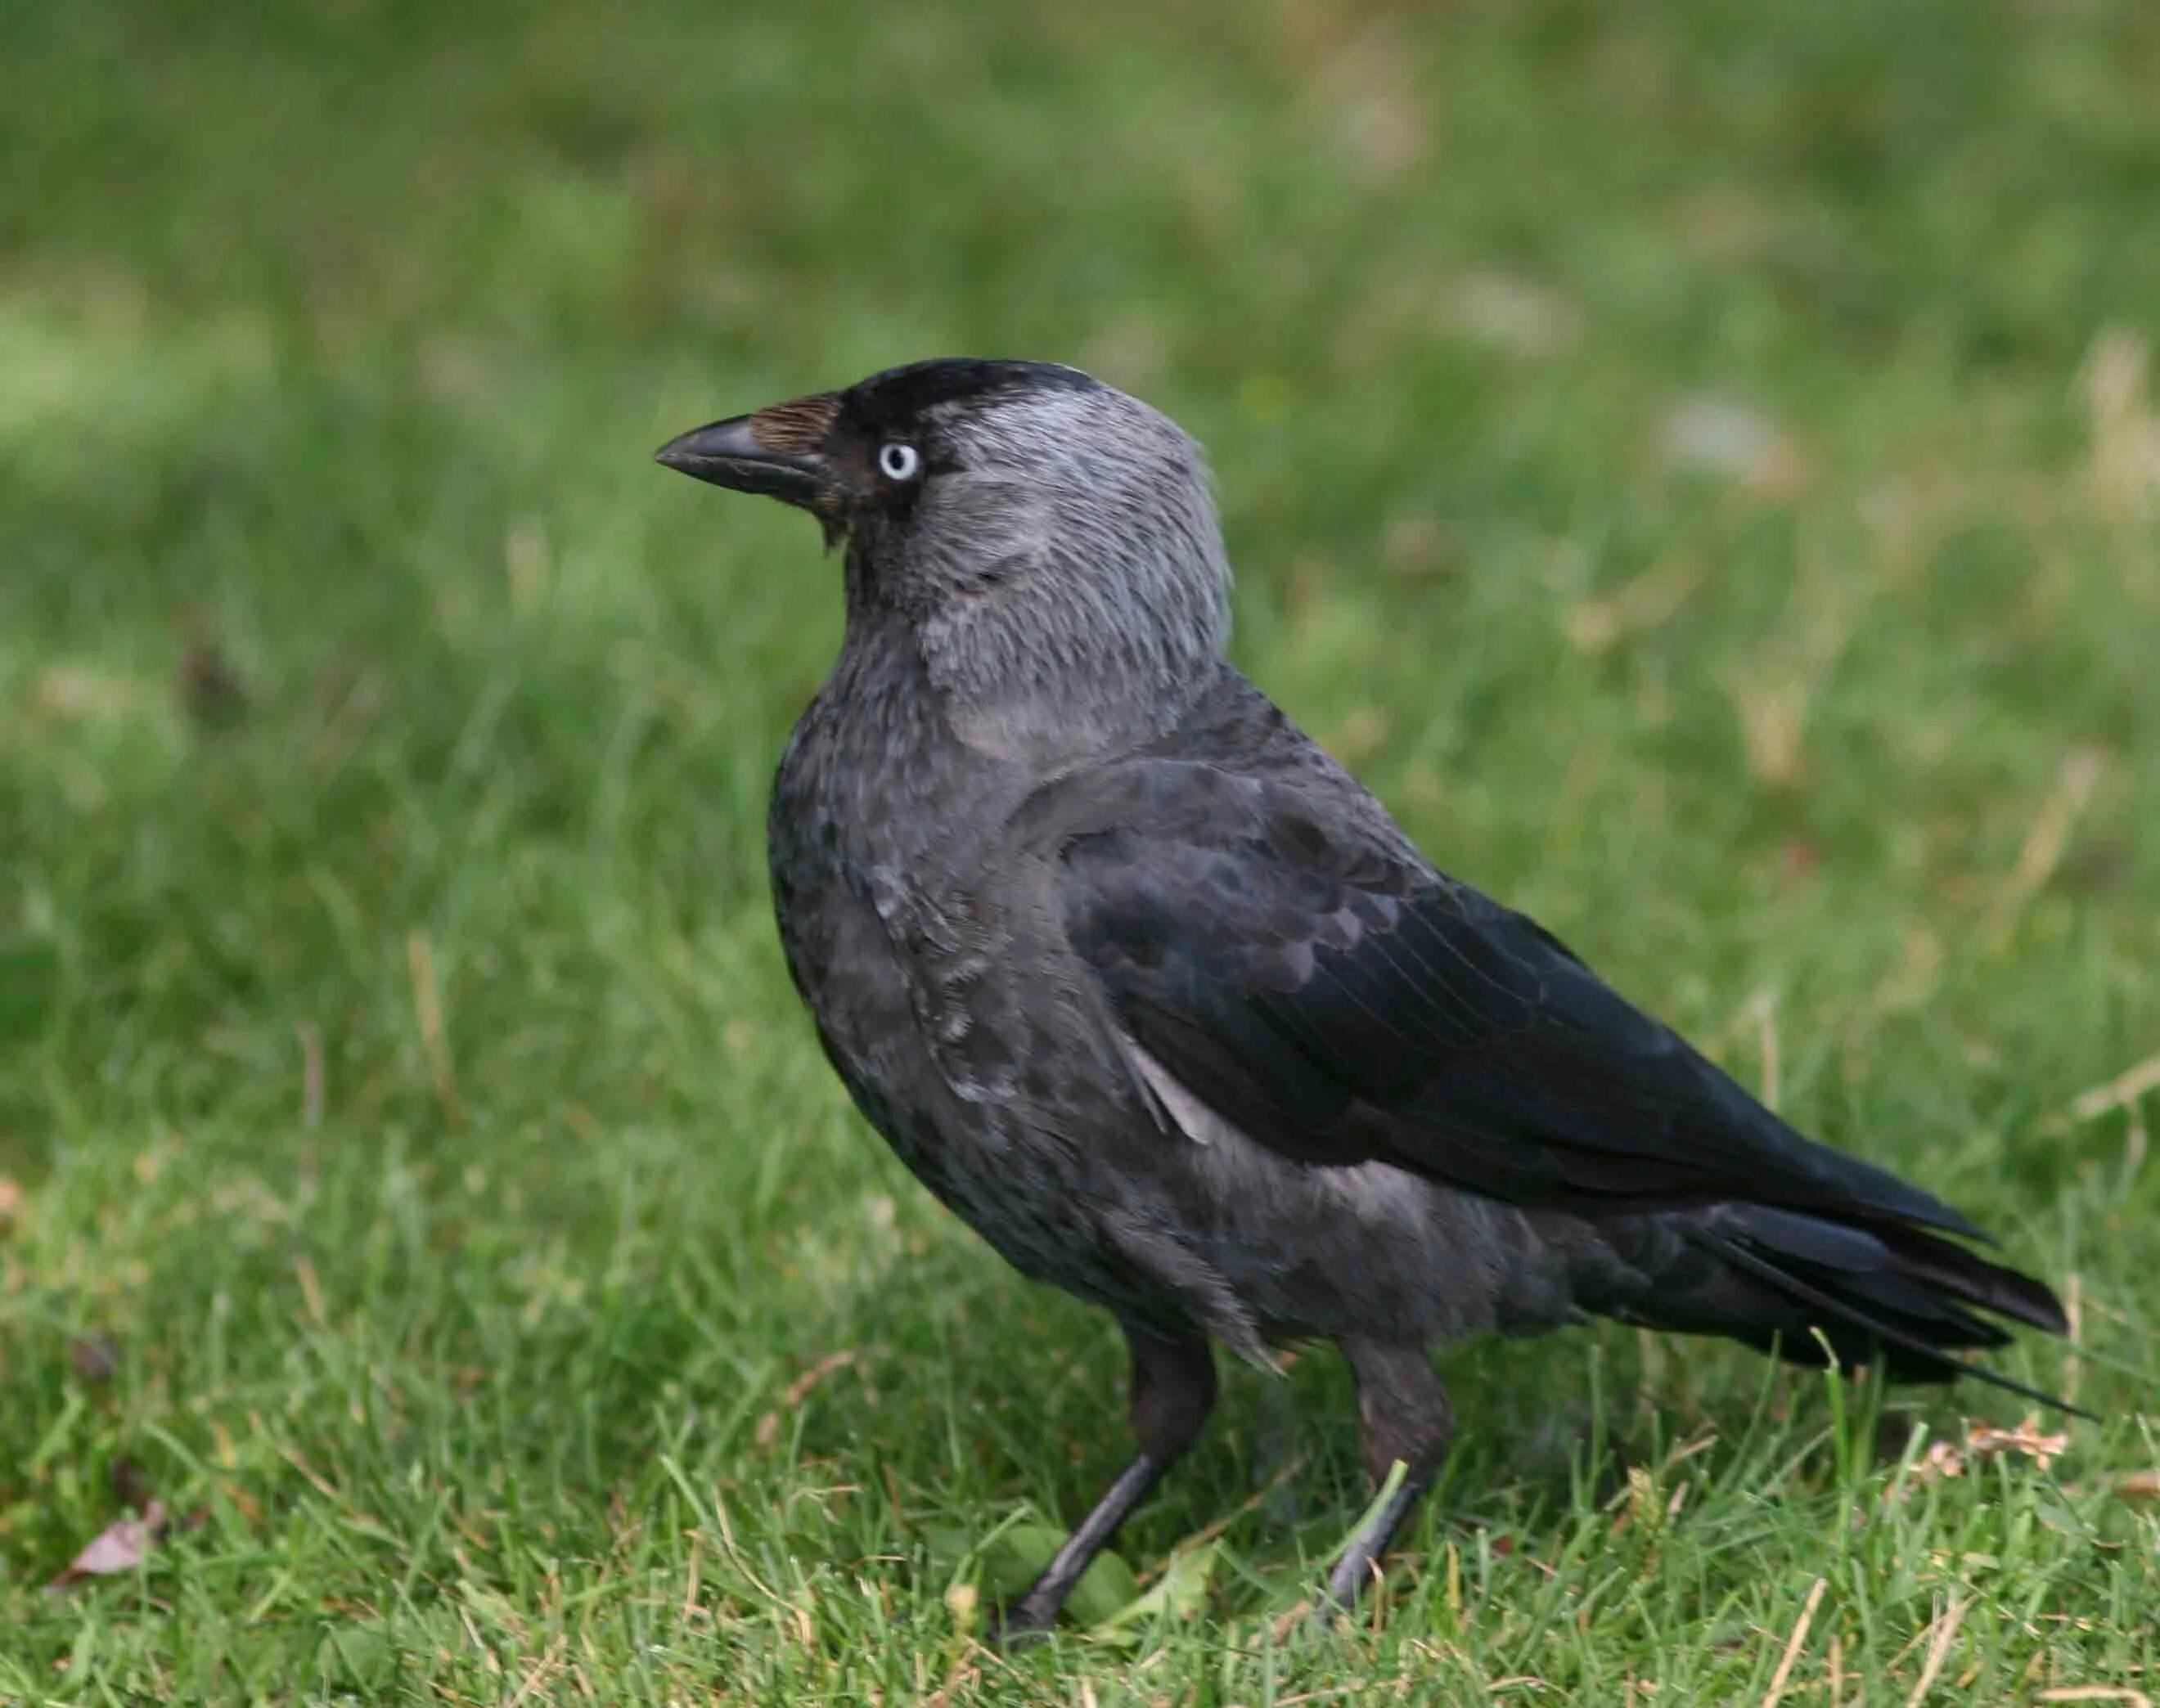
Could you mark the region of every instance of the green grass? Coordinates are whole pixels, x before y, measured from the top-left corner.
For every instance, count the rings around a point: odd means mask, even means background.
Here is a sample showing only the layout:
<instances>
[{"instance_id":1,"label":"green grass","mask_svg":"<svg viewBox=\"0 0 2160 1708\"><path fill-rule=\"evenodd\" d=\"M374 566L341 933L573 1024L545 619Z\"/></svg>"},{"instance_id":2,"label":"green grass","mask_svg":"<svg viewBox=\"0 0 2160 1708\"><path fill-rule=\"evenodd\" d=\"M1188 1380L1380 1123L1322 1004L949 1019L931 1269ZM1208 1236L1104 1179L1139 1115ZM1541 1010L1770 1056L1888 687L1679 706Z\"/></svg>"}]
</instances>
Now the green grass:
<instances>
[{"instance_id":1,"label":"green grass","mask_svg":"<svg viewBox=\"0 0 2160 1708\"><path fill-rule=\"evenodd\" d=\"M1810 1604L1784 1700L1907 1702L2017 1702L2055 1686L2160 1689L2160 1523L2115 1485L2160 1461L2160 1193L2136 1107L2065 1119L2076 1098L2160 1052L2160 425L2137 366L2160 329L2160 14L2133 0L1657 6L1186 3L1101 8L329 4L278 10L73 0L0 26L0 1700L1173 1703L1758 1701ZM1166 1615L1005 1659L973 1644L948 1591L995 1581L1088 1503L1124 1454L1121 1355L1105 1321L1011 1276L918 1190L844 1105L786 984L765 901L760 818L777 748L836 645L837 578L800 517L691 486L645 459L683 427L922 355L965 351L1072 359L1160 402L1212 445L1239 584L1240 659L1380 790L1441 863L1529 907L1809 1128L1924 1178L2083 1302L2079 1357L2031 1340L2007 1364L2093 1407L2060 1460L1923 1482L1919 1442L2019 1414L2002 1395L1836 1389L1726 1347L1601 1331L1444 1354L1464 1441L1372 1618L1326 1640L1276 1627L1363 1503L1347 1381L1323 1355L1277 1384L1233 1370L1216 1427L1123 1540L1143 1575L1228 1518ZM192 1517L137 1574L44 1592L133 1483ZM1664 424L1706 396L1739 400L1785 436L1749 478L1674 465Z\"/></svg>"}]
</instances>

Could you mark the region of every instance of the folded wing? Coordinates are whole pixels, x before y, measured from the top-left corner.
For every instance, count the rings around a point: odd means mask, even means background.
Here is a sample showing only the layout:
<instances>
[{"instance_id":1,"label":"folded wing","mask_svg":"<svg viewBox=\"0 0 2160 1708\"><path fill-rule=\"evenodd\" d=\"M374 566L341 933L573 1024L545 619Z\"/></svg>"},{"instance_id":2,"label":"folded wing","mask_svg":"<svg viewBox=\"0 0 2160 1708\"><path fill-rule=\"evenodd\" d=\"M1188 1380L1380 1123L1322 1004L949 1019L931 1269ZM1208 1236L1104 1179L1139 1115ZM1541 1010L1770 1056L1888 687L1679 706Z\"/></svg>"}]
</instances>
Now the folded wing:
<instances>
[{"instance_id":1,"label":"folded wing","mask_svg":"<svg viewBox=\"0 0 2160 1708\"><path fill-rule=\"evenodd\" d=\"M1089 781L1100 809L1072 811L1058 870L1058 902L1068 937L1138 1041L1194 1092L1260 1141L1310 1163L1347 1163L1378 1156L1446 1182L1509 1200L1604 1215L1735 1199L1980 1235L1939 1200L1868 1164L1806 1140L1666 1027L1633 1007L1536 923L1436 873L1379 825L1324 818L1302 791L1193 765L1152 761Z\"/></svg>"}]
</instances>

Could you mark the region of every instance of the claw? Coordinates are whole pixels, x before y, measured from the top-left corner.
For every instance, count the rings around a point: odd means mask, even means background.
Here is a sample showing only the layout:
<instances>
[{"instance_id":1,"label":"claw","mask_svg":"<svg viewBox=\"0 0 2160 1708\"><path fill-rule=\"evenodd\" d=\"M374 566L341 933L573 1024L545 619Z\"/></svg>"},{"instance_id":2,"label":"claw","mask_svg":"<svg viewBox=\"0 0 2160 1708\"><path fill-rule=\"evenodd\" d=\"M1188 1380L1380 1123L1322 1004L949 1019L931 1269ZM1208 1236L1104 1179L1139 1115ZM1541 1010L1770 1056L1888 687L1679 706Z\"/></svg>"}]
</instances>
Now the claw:
<instances>
[{"instance_id":1,"label":"claw","mask_svg":"<svg viewBox=\"0 0 2160 1708\"><path fill-rule=\"evenodd\" d=\"M987 1620L981 1640L987 1646L1006 1653L1033 1647L1049 1641L1055 1624L1055 1612L1046 1615L1039 1609L1030 1608L1025 1597L1009 1609L995 1609Z\"/></svg>"}]
</instances>

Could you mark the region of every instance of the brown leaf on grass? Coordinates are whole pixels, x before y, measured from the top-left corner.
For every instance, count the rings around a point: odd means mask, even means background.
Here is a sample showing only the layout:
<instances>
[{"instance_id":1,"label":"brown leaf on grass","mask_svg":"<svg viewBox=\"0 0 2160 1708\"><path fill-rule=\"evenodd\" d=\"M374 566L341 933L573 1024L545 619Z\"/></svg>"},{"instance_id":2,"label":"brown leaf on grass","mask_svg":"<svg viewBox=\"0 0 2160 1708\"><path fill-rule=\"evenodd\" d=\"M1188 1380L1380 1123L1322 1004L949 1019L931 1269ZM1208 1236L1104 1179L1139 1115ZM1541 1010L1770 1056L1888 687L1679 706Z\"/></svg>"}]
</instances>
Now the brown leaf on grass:
<instances>
[{"instance_id":1,"label":"brown leaf on grass","mask_svg":"<svg viewBox=\"0 0 2160 1708\"><path fill-rule=\"evenodd\" d=\"M132 1515L115 1520L91 1540L66 1568L47 1584L47 1593L60 1593L86 1578L125 1574L143 1565L154 1545L173 1535L195 1529L207 1521L208 1509L203 1507L178 1517L169 1515L164 1503L151 1494L148 1477L134 1460L124 1455L112 1460L107 1473L115 1496Z\"/></svg>"},{"instance_id":2,"label":"brown leaf on grass","mask_svg":"<svg viewBox=\"0 0 2160 1708\"><path fill-rule=\"evenodd\" d=\"M2115 1485L2114 1492L2119 1498L2134 1502L2160 1501L2160 1469L2152 1469L2129 1474L2121 1478Z\"/></svg>"},{"instance_id":3,"label":"brown leaf on grass","mask_svg":"<svg viewBox=\"0 0 2160 1708\"><path fill-rule=\"evenodd\" d=\"M87 1577L125 1574L139 1567L166 1528L166 1512L162 1502L152 1499L139 1517L125 1517L112 1523L78 1554L70 1565L46 1586L49 1593L62 1591Z\"/></svg>"},{"instance_id":4,"label":"brown leaf on grass","mask_svg":"<svg viewBox=\"0 0 2160 1708\"><path fill-rule=\"evenodd\" d=\"M0 1175L0 1226L11 1225L21 1220L24 1194L19 1184L11 1177Z\"/></svg>"},{"instance_id":5,"label":"brown leaf on grass","mask_svg":"<svg viewBox=\"0 0 2160 1708\"><path fill-rule=\"evenodd\" d=\"M1981 1424L1970 1425L1962 1446L1942 1440L1931 1442L1914 1467L1911 1482L1919 1484L1963 1477L1969 1463L1980 1463L2009 1453L2031 1458L2042 1471L2068 1449L2067 1434L2043 1434L2038 1428L2038 1415L2030 1415L2015 1428L2002 1429Z\"/></svg>"},{"instance_id":6,"label":"brown leaf on grass","mask_svg":"<svg viewBox=\"0 0 2160 1708\"><path fill-rule=\"evenodd\" d=\"M1968 1427L1966 1448L1974 1459L1982 1461L2012 1453L2031 1458L2042 1471L2066 1451L2069 1441L2066 1433L2041 1434L2037 1415L2028 1415L2017 1426L2006 1430L1976 1424Z\"/></svg>"},{"instance_id":7,"label":"brown leaf on grass","mask_svg":"<svg viewBox=\"0 0 2160 1708\"><path fill-rule=\"evenodd\" d=\"M1912 1481L1917 1484L1963 1477L1965 1461L1964 1453L1950 1443L1939 1440L1930 1443L1914 1468Z\"/></svg>"}]
</instances>

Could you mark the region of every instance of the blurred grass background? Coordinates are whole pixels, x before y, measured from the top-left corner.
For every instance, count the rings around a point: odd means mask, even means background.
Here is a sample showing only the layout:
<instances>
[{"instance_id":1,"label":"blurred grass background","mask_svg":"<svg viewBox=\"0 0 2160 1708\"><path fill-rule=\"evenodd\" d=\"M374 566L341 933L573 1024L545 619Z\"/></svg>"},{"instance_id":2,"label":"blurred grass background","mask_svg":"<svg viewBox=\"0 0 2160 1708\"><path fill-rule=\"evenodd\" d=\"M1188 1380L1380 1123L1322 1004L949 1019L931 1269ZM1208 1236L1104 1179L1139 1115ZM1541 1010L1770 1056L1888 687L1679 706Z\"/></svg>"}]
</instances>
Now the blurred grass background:
<instances>
[{"instance_id":1,"label":"blurred grass background","mask_svg":"<svg viewBox=\"0 0 2160 1708\"><path fill-rule=\"evenodd\" d=\"M1109 1701L1758 1700L1788 1650L1788 1701L2030 1700L2052 1687L2153 1688L2160 1530L2119 1479L2153 1466L2159 1200L2144 1155L2160 1041L2160 421L2148 358L2160 322L2160 13L2130 0L1408 6L1335 0L1004 5L73 3L0 23L0 1693L15 1700ZM1238 1373L1214 1433L1124 1539L1141 1572L1235 1511L1189 1611L1007 1659L973 1646L946 1591L994 1575L1000 1524L1077 1516L1124 1456L1120 1356L1106 1323L1014 1279L930 1203L847 1110L785 983L764 900L761 814L777 749L838 643L837 579L799 517L699 491L650 466L649 448L697 422L942 352L1070 360L1166 408L1212 447L1239 584L1240 661L1379 789L1441 864L1530 909L1810 1129L1924 1176L2080 1300L2080 1353L2028 1343L2009 1366L2104 1413L2049 1469L2017 1456L1924 1483L1912 1431L2016 1411L1986 1393L1841 1398L1726 1349L1602 1332L1446 1358L1466 1443L1370 1629L1316 1645L1273 1624L1360 1505L1347 1385L1322 1358L1274 1388ZM124 1508L153 1493L184 1523L138 1571L50 1596L40 1587Z\"/></svg>"}]
</instances>

